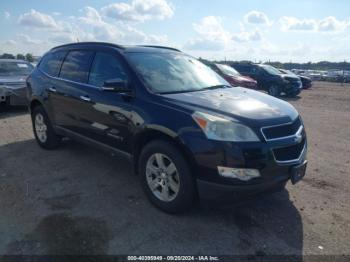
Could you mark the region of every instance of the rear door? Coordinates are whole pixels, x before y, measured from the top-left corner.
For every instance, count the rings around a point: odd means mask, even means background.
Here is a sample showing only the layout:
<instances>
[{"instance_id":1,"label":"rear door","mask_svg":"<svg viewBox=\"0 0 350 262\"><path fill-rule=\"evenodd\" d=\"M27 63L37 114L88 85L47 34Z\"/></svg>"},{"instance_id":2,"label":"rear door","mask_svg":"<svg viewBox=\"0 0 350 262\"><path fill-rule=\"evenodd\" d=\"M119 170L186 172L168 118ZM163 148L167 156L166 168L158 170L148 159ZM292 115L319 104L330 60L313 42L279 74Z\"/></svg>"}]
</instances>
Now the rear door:
<instances>
[{"instance_id":1,"label":"rear door","mask_svg":"<svg viewBox=\"0 0 350 262\"><path fill-rule=\"evenodd\" d=\"M82 120L78 113L84 104L86 97L86 93L82 91L81 86L87 83L90 66L95 52L91 50L71 50L65 58L60 71L59 78L59 89L56 90L56 97L57 97L55 105L56 119L56 124L72 131L79 132L82 124Z\"/></svg>"},{"instance_id":2,"label":"rear door","mask_svg":"<svg viewBox=\"0 0 350 262\"><path fill-rule=\"evenodd\" d=\"M67 51L60 50L62 51L54 51L49 53L45 55L38 66L39 70L45 74L44 76L40 77L41 85L45 90L47 94L47 100L45 101L47 106L48 112L53 119L53 123L57 123L56 119L60 119L60 105L59 105L61 98L62 93L62 89L60 85L60 81L58 79L59 72L63 61L67 53Z\"/></svg>"}]
</instances>

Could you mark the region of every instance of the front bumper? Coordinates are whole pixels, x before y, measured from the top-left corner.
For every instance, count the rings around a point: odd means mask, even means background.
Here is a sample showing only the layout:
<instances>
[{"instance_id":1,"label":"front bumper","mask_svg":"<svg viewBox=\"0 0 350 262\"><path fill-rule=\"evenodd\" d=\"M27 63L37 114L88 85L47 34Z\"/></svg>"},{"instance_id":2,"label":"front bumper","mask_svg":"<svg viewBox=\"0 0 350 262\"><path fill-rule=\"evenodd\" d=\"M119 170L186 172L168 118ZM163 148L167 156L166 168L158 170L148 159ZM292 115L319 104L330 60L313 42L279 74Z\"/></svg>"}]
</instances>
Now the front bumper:
<instances>
[{"instance_id":1,"label":"front bumper","mask_svg":"<svg viewBox=\"0 0 350 262\"><path fill-rule=\"evenodd\" d=\"M197 181L197 188L200 198L205 199L209 199L240 198L264 192L277 190L283 187L291 177L291 169L296 166L306 161L307 147L306 135L303 131L302 139L297 141L293 136L274 141L267 141L261 138L261 142L239 143L222 142L192 137L189 141L195 161L194 167ZM244 168L259 169L260 176L247 181L243 181L239 179L224 177L218 174L218 166L234 168ZM300 145L304 145L298 156L286 161L279 161L275 154L276 150L292 147Z\"/></svg>"},{"instance_id":2,"label":"front bumper","mask_svg":"<svg viewBox=\"0 0 350 262\"><path fill-rule=\"evenodd\" d=\"M284 175L278 176L273 180L258 184L236 185L226 185L205 181L206 180L197 179L197 189L200 199L208 200L213 201L228 202L232 200L239 200L247 198L264 193L274 192L282 190L289 179L289 176Z\"/></svg>"},{"instance_id":3,"label":"front bumper","mask_svg":"<svg viewBox=\"0 0 350 262\"><path fill-rule=\"evenodd\" d=\"M25 106L29 103L28 102L26 94L26 88L24 87L17 88L13 88L5 86L0 86L0 102L5 102L9 104L10 105L21 106Z\"/></svg>"}]
</instances>

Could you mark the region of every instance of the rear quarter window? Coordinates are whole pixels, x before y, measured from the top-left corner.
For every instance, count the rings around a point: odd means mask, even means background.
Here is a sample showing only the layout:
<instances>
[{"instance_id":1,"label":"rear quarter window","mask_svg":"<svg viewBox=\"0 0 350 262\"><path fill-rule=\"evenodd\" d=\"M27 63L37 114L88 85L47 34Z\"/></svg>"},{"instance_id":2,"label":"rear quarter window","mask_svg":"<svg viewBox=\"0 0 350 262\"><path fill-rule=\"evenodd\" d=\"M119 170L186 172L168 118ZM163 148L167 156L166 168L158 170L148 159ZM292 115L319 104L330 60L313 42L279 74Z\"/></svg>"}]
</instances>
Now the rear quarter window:
<instances>
[{"instance_id":1,"label":"rear quarter window","mask_svg":"<svg viewBox=\"0 0 350 262\"><path fill-rule=\"evenodd\" d=\"M51 52L45 55L42 59L39 65L39 68L44 72L51 76L56 77L58 76L61 65L64 58L67 52L65 51L59 51L55 52Z\"/></svg>"},{"instance_id":2,"label":"rear quarter window","mask_svg":"<svg viewBox=\"0 0 350 262\"><path fill-rule=\"evenodd\" d=\"M76 50L74 51L70 51L66 57L63 63L60 74L60 78L77 82L83 83L87 83L89 70L92 58L94 53L93 51L85 50Z\"/></svg>"}]
</instances>

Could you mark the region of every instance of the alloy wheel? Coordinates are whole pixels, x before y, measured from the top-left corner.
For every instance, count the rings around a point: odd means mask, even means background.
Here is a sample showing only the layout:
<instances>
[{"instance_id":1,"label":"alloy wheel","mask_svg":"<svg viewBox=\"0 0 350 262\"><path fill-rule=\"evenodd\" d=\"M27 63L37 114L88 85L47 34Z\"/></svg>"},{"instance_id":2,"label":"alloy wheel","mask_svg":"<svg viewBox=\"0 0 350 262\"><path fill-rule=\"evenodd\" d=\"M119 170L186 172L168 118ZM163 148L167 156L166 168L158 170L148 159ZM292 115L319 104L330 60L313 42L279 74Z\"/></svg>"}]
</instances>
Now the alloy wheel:
<instances>
[{"instance_id":1,"label":"alloy wheel","mask_svg":"<svg viewBox=\"0 0 350 262\"><path fill-rule=\"evenodd\" d=\"M47 125L45 124L44 117L41 113L37 113L35 116L35 120L34 122L35 126L35 130L37 137L41 143L45 143L47 139Z\"/></svg>"},{"instance_id":2,"label":"alloy wheel","mask_svg":"<svg viewBox=\"0 0 350 262\"><path fill-rule=\"evenodd\" d=\"M147 184L154 196L162 201L169 202L175 199L179 191L180 187L180 181L178 172L176 167L174 163L170 158L163 154L159 153L155 153L149 157L146 166L146 172Z\"/></svg>"}]
</instances>

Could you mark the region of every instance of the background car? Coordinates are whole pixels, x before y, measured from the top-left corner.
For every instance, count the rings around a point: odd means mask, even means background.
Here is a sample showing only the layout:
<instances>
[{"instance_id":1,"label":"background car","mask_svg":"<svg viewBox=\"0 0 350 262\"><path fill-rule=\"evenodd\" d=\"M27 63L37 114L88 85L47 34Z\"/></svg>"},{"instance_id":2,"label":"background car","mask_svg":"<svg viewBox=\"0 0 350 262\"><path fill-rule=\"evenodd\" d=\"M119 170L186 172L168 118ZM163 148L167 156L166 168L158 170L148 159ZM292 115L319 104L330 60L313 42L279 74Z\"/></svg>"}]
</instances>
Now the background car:
<instances>
[{"instance_id":1,"label":"background car","mask_svg":"<svg viewBox=\"0 0 350 262\"><path fill-rule=\"evenodd\" d=\"M264 64L244 63L234 63L230 65L243 75L248 76L256 80L259 89L266 90L270 95L275 96L279 96L283 93L288 96L297 96L301 92L302 84L300 78L292 75L284 74L277 69L272 66Z\"/></svg>"},{"instance_id":2,"label":"background car","mask_svg":"<svg viewBox=\"0 0 350 262\"><path fill-rule=\"evenodd\" d=\"M243 76L236 70L228 65L215 63L207 63L207 65L220 75L233 86L239 86L243 87L256 89L257 87L257 81L248 76Z\"/></svg>"},{"instance_id":3,"label":"background car","mask_svg":"<svg viewBox=\"0 0 350 262\"><path fill-rule=\"evenodd\" d=\"M0 59L0 103L2 106L11 105L27 105L26 93L25 89L26 85L26 77L30 74L34 67L28 62L22 60L8 59Z\"/></svg>"},{"instance_id":4,"label":"background car","mask_svg":"<svg viewBox=\"0 0 350 262\"><path fill-rule=\"evenodd\" d=\"M284 74L294 75L298 77L299 77L302 83L302 87L303 89L307 89L311 87L312 87L312 82L311 78L305 76L299 75L296 74L289 70L282 69L278 69Z\"/></svg>"}]
</instances>

